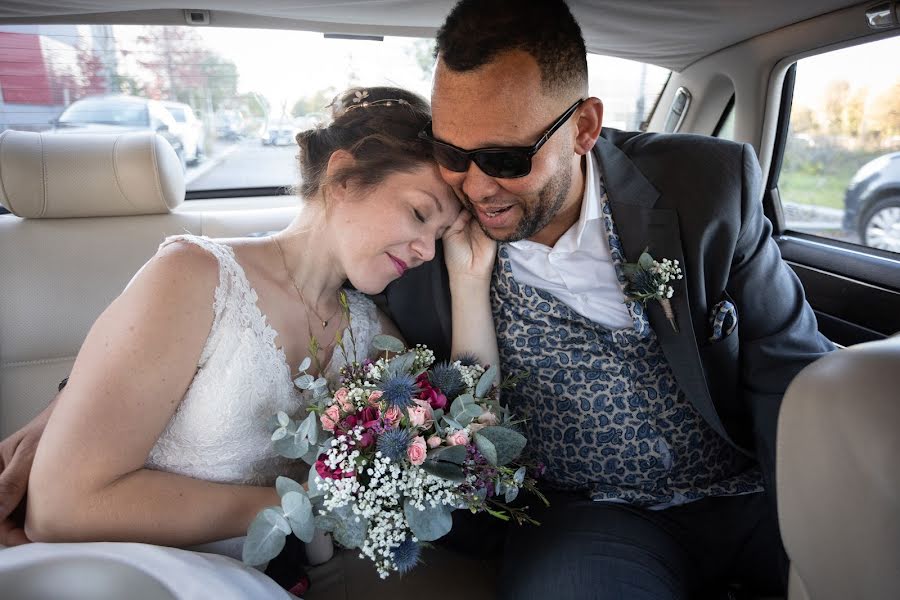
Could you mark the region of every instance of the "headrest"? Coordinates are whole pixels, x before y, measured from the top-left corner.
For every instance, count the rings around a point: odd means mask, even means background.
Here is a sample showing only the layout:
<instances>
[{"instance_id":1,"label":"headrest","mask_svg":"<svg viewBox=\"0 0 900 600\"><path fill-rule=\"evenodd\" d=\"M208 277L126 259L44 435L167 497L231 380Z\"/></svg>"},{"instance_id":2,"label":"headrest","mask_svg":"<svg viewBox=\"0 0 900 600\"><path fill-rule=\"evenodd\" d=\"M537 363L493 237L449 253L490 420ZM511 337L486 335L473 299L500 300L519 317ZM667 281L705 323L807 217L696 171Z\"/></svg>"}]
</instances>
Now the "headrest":
<instances>
[{"instance_id":1,"label":"headrest","mask_svg":"<svg viewBox=\"0 0 900 600\"><path fill-rule=\"evenodd\" d=\"M185 190L183 170L179 159L170 144L162 137L152 132L133 132L117 134L57 133L39 133L8 130L0 133L0 203L13 214L26 218L99 217L166 213L183 201Z\"/></svg>"},{"instance_id":2,"label":"headrest","mask_svg":"<svg viewBox=\"0 0 900 600\"><path fill-rule=\"evenodd\" d=\"M805 367L790 385L784 397L779 418L776 476L779 517L785 547L791 562L791 586L814 600L827 600L900 598L900 469L896 466L900 449L900 369L900 336L838 350Z\"/></svg>"}]
</instances>

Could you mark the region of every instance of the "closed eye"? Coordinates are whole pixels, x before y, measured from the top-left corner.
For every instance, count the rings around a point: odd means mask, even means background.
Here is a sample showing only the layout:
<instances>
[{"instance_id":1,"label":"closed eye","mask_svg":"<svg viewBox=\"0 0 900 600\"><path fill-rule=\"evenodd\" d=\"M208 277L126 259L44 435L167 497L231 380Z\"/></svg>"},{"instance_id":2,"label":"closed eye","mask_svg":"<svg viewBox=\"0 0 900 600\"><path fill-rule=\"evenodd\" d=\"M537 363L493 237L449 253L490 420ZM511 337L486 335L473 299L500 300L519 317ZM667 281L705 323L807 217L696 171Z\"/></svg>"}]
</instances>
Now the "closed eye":
<instances>
[{"instance_id":1,"label":"closed eye","mask_svg":"<svg viewBox=\"0 0 900 600\"><path fill-rule=\"evenodd\" d=\"M417 209L413 209L414 214L417 220L418 220L422 223L426 223L426 219L423 216Z\"/></svg>"}]
</instances>

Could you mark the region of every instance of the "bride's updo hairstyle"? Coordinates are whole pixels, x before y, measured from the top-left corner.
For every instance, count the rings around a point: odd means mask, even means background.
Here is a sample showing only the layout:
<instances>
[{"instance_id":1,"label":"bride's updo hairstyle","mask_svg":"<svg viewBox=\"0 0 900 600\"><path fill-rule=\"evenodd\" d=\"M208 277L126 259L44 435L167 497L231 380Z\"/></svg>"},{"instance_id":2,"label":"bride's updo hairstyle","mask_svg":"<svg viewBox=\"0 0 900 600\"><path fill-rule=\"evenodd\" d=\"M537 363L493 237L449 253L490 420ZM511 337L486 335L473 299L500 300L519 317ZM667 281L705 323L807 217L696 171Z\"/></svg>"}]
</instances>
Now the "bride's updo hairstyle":
<instances>
[{"instance_id":1,"label":"bride's updo hairstyle","mask_svg":"<svg viewBox=\"0 0 900 600\"><path fill-rule=\"evenodd\" d=\"M351 183L365 188L377 185L393 173L410 172L434 160L431 145L417 136L430 119L430 108L428 102L414 93L396 87L371 87L367 88L352 88L339 95L332 103L332 119L329 124L298 133L296 137L300 150L298 158L300 166L301 182L298 189L301 196L307 199L313 199L324 185ZM325 181L326 169L331 155L340 148L353 155L356 163L335 173Z\"/></svg>"}]
</instances>

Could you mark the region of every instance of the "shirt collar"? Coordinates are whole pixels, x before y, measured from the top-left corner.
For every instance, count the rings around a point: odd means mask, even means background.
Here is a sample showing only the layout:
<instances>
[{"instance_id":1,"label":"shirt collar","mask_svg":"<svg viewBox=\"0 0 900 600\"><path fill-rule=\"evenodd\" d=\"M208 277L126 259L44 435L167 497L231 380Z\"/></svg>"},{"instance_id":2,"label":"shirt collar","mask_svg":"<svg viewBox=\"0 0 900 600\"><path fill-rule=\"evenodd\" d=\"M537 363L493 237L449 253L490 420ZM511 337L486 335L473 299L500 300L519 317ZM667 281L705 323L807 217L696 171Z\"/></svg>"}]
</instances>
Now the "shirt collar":
<instances>
[{"instance_id":1,"label":"shirt collar","mask_svg":"<svg viewBox=\"0 0 900 600\"><path fill-rule=\"evenodd\" d=\"M574 224L562 235L552 250L572 251L579 250L581 246L585 230L590 222L601 219L600 192L600 184L601 178L600 167L593 152L589 152L585 157L586 165L585 183L579 220ZM508 244L517 250L525 250L539 248L547 248L542 245L528 240L515 241Z\"/></svg>"}]
</instances>

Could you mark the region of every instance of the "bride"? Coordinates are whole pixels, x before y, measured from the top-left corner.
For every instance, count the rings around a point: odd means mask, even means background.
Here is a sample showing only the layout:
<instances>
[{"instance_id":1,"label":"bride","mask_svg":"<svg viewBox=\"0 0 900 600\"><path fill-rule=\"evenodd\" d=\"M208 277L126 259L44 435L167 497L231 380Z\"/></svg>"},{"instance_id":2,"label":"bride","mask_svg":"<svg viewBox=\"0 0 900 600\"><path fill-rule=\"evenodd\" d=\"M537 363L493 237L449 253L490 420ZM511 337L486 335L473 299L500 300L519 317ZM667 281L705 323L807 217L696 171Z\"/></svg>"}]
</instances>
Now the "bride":
<instances>
[{"instance_id":1,"label":"bride","mask_svg":"<svg viewBox=\"0 0 900 600\"><path fill-rule=\"evenodd\" d=\"M351 89L338 97L331 125L299 134L302 210L288 228L269 237L220 240L185 235L168 238L91 328L41 438L30 475L25 533L34 542L128 541L185 548L232 538L202 549L239 557L242 537L258 510L280 503L273 480L283 473L303 482L306 472L272 452L268 419L280 410L300 417L308 399L291 384L305 358L313 361L308 373L333 378L347 361L366 359L372 337L381 332L399 336L394 326L364 294L378 293L393 280L434 257L436 240L443 237L456 313L467 317L453 320L452 352L473 351L485 362L498 362L487 294L495 247L460 207L451 189L442 180L428 144L416 137L430 117L426 100L398 88ZM320 535L306 550L310 562L321 562L331 555L330 540ZM347 310L341 310L340 293L347 281L358 291L346 290ZM343 334L347 357L334 341ZM353 344L344 333L352 324Z\"/></svg>"}]
</instances>

